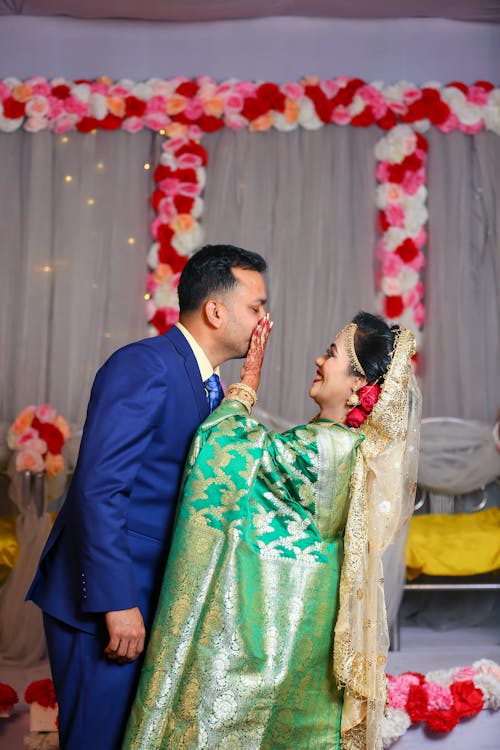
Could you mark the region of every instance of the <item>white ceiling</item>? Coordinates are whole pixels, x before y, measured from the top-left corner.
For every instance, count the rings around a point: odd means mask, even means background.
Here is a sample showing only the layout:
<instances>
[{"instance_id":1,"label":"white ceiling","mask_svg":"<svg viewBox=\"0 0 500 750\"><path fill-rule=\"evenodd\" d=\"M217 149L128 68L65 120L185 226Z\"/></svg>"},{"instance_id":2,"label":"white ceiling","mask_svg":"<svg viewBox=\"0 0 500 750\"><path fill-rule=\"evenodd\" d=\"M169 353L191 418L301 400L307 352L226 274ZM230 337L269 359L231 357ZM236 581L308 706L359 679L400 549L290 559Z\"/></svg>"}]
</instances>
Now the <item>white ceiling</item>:
<instances>
[{"instance_id":1,"label":"white ceiling","mask_svg":"<svg viewBox=\"0 0 500 750\"><path fill-rule=\"evenodd\" d=\"M472 22L500 23L500 0L139 0L49 0L0 0L0 15L49 16L68 16L76 18L119 18L176 22L193 22L280 16L290 16L365 19L400 18L441 18Z\"/></svg>"}]
</instances>

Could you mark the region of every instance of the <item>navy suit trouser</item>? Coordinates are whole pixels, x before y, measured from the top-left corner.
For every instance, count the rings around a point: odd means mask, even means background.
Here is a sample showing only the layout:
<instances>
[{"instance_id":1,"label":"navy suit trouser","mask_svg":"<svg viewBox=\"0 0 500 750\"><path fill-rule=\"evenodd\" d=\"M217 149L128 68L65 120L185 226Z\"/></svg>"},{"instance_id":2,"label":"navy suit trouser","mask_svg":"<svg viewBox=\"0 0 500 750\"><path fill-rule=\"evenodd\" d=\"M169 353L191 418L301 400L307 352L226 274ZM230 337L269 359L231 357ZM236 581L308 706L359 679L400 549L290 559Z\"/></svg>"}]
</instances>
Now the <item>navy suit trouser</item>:
<instances>
[{"instance_id":1,"label":"navy suit trouser","mask_svg":"<svg viewBox=\"0 0 500 750\"><path fill-rule=\"evenodd\" d=\"M135 695L143 659L126 664L117 664L107 659L104 653L108 638L105 628L95 635L74 628L44 613L44 623L53 680L59 707L59 734L61 750L120 750L127 721Z\"/></svg>"}]
</instances>

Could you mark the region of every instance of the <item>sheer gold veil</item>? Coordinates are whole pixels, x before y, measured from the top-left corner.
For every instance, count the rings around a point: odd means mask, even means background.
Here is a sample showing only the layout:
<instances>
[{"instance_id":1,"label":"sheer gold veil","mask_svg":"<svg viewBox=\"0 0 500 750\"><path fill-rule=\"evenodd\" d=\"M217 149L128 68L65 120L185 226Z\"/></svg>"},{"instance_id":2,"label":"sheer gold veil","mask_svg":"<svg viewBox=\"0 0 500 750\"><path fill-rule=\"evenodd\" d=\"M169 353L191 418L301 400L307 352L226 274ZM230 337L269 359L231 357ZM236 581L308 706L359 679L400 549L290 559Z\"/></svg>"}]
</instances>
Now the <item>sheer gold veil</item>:
<instances>
[{"instance_id":1,"label":"sheer gold veil","mask_svg":"<svg viewBox=\"0 0 500 750\"><path fill-rule=\"evenodd\" d=\"M358 431L365 433L365 441L361 444L351 482L350 508L345 533L345 553L340 582L340 603L334 638L334 672L337 683L345 688L342 721L342 750L378 750L382 748L381 723L386 701L385 667L389 643L383 584L382 553L406 524L413 510L417 473L421 407L421 395L411 367L411 357L415 349L414 335L407 329L401 329L397 336L391 360L379 398L371 414Z\"/></svg>"}]
</instances>

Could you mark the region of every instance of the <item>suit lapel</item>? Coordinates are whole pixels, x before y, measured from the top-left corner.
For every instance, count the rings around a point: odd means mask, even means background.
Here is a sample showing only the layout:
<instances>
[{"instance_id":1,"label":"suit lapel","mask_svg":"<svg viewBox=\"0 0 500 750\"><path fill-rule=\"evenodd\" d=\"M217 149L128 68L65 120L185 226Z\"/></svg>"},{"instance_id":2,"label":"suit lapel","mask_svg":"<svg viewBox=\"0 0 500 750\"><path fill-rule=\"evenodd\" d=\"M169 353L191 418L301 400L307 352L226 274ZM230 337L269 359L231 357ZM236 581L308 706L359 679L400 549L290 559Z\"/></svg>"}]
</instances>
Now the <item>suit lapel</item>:
<instances>
[{"instance_id":1,"label":"suit lapel","mask_svg":"<svg viewBox=\"0 0 500 750\"><path fill-rule=\"evenodd\" d=\"M174 347L184 360L184 364L189 382L191 386L200 417L201 422L208 416L209 412L208 402L203 382L201 379L200 371L196 359L190 346L180 330L174 326L164 335L170 340Z\"/></svg>"}]
</instances>

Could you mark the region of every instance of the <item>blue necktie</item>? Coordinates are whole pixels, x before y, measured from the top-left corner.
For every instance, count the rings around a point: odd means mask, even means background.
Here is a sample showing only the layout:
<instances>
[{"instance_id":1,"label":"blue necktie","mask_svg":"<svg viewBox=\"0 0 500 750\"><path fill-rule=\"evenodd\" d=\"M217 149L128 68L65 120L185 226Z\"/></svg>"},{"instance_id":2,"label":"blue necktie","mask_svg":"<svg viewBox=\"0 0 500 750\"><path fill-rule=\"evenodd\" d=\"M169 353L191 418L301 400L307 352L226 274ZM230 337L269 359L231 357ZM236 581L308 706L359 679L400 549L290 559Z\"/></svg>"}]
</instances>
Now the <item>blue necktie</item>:
<instances>
[{"instance_id":1,"label":"blue necktie","mask_svg":"<svg viewBox=\"0 0 500 750\"><path fill-rule=\"evenodd\" d=\"M220 404L222 400L224 395L222 387L220 381L219 376L214 372L204 383L206 390L207 388L210 413Z\"/></svg>"}]
</instances>

